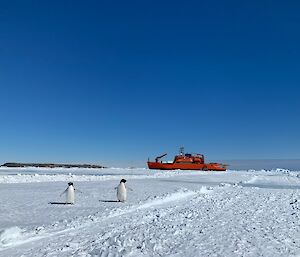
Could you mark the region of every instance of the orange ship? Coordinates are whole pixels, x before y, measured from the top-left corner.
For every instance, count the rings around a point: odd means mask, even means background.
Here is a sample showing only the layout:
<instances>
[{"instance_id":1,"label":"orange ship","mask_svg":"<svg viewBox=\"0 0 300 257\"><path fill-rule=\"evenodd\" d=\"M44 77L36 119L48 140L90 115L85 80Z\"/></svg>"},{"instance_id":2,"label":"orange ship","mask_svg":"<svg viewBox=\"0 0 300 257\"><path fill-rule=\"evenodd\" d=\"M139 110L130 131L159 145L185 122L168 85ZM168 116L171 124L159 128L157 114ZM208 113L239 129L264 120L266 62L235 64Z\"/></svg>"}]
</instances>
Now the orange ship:
<instances>
[{"instance_id":1,"label":"orange ship","mask_svg":"<svg viewBox=\"0 0 300 257\"><path fill-rule=\"evenodd\" d=\"M227 165L218 163L205 163L204 159L204 155L200 154L187 154L189 153L184 154L184 152L183 148L184 147L180 148L180 154L175 156L174 161L172 162L164 162L159 160L168 154L164 154L155 158L155 162L148 161L147 163L149 168L150 169L169 170L173 170L177 169L182 170L194 170L215 171L226 171Z\"/></svg>"}]
</instances>

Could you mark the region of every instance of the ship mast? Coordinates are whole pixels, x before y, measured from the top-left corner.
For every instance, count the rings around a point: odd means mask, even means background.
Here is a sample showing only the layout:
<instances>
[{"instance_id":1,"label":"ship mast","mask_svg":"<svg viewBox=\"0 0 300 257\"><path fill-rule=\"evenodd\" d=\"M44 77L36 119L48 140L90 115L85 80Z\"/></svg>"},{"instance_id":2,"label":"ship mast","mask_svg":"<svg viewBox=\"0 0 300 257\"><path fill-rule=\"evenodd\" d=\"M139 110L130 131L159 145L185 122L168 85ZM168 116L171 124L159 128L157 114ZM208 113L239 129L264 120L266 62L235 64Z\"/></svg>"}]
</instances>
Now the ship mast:
<instances>
[{"instance_id":1,"label":"ship mast","mask_svg":"<svg viewBox=\"0 0 300 257\"><path fill-rule=\"evenodd\" d=\"M180 147L179 152L180 155L184 155L184 147Z\"/></svg>"}]
</instances>

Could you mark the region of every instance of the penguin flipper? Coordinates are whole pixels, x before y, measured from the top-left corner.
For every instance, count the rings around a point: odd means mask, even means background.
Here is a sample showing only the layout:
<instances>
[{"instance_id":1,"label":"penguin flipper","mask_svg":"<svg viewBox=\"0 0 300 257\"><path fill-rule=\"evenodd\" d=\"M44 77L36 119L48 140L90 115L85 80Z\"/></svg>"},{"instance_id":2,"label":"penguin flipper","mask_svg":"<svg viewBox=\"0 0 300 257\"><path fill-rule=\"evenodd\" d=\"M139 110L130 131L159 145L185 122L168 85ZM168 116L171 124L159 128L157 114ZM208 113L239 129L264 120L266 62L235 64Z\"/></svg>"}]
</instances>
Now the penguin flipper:
<instances>
[{"instance_id":1,"label":"penguin flipper","mask_svg":"<svg viewBox=\"0 0 300 257\"><path fill-rule=\"evenodd\" d=\"M67 192L67 189L61 193L60 196L60 197L65 193Z\"/></svg>"}]
</instances>

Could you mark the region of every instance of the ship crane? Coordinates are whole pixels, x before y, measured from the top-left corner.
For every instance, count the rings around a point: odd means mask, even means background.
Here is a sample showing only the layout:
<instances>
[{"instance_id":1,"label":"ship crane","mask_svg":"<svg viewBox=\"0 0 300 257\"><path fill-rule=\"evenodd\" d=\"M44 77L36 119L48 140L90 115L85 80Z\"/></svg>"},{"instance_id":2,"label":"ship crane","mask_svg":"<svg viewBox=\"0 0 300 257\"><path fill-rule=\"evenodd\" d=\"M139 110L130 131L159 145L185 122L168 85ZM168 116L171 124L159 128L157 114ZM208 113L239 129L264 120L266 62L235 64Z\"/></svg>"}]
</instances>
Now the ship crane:
<instances>
[{"instance_id":1,"label":"ship crane","mask_svg":"<svg viewBox=\"0 0 300 257\"><path fill-rule=\"evenodd\" d=\"M162 158L168 154L166 153L162 155L155 158L156 163L157 162Z\"/></svg>"}]
</instances>

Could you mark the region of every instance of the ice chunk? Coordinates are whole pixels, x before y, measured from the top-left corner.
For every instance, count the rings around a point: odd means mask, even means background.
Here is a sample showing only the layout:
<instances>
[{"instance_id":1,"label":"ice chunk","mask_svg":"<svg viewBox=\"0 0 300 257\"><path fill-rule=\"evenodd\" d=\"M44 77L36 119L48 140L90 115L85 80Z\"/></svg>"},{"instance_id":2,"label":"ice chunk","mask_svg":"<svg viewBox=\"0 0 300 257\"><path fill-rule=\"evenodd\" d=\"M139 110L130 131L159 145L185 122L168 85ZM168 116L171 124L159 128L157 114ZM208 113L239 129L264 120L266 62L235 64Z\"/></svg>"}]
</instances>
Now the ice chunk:
<instances>
[{"instance_id":1,"label":"ice chunk","mask_svg":"<svg viewBox=\"0 0 300 257\"><path fill-rule=\"evenodd\" d=\"M18 227L11 227L0 231L0 245L7 245L12 244L16 241L20 240L20 239L22 236L22 230Z\"/></svg>"}]
</instances>

